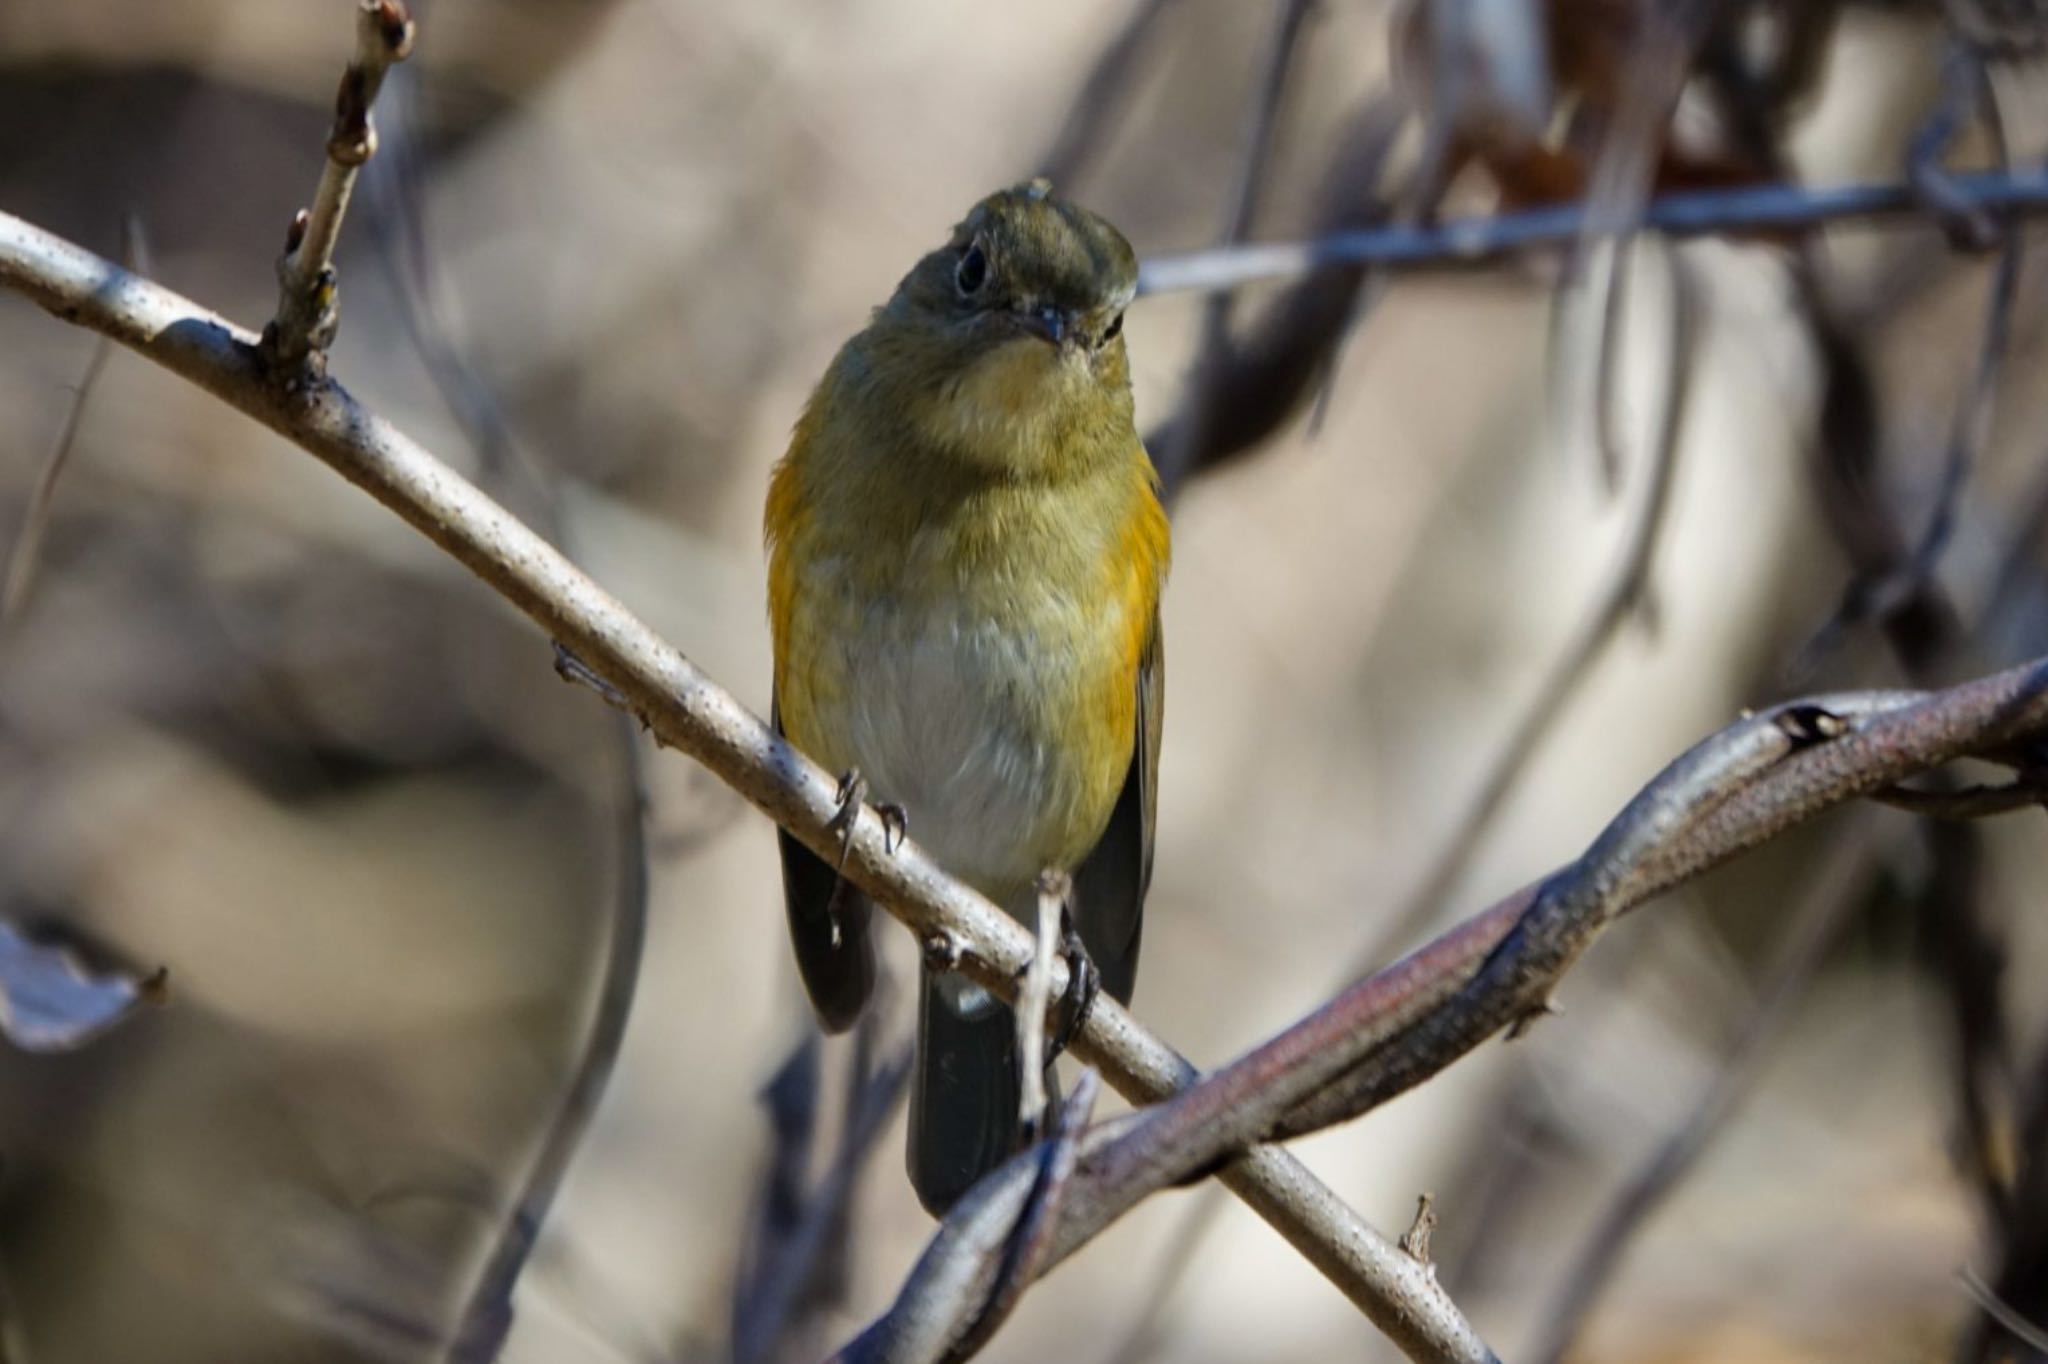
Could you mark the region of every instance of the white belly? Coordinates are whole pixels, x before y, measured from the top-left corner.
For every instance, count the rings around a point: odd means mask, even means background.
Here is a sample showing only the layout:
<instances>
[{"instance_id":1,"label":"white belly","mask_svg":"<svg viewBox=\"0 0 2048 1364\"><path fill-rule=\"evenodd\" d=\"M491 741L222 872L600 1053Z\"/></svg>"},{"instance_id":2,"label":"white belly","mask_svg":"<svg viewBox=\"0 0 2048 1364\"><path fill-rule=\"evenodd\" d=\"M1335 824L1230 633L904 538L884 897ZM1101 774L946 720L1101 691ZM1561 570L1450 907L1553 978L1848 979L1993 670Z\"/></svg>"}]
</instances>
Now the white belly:
<instances>
[{"instance_id":1,"label":"white belly","mask_svg":"<svg viewBox=\"0 0 2048 1364\"><path fill-rule=\"evenodd\" d=\"M1065 766L1053 760L1041 702L1049 689L1057 694L1059 661L1047 668L1042 655L986 617L892 605L869 608L861 628L841 639L847 683L819 718L822 731L840 736L849 751L843 756L867 778L872 799L899 803L908 814L911 834L945 866L999 901L1011 899L1041 871L1048 812L1068 798Z\"/></svg>"}]
</instances>

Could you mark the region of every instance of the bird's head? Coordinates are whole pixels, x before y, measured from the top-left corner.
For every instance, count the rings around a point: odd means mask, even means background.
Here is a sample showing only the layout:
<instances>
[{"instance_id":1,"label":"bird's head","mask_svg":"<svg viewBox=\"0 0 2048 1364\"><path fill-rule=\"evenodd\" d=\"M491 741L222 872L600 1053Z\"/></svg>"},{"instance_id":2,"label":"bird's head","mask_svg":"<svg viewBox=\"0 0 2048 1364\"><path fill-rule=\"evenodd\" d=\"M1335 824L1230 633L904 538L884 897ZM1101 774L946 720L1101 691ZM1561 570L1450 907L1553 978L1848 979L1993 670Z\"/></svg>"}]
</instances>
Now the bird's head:
<instances>
[{"instance_id":1,"label":"bird's head","mask_svg":"<svg viewBox=\"0 0 2048 1364\"><path fill-rule=\"evenodd\" d=\"M1094 430L1126 437L1132 428L1129 373L1122 335L1123 314L1135 294L1137 256L1121 233L1097 214L1053 195L1047 182L1037 180L992 194L974 207L943 246L923 257L876 316L874 360L888 367L911 406L910 417L934 439L975 459L1024 468L1050 456L1047 450Z\"/></svg>"}]
</instances>

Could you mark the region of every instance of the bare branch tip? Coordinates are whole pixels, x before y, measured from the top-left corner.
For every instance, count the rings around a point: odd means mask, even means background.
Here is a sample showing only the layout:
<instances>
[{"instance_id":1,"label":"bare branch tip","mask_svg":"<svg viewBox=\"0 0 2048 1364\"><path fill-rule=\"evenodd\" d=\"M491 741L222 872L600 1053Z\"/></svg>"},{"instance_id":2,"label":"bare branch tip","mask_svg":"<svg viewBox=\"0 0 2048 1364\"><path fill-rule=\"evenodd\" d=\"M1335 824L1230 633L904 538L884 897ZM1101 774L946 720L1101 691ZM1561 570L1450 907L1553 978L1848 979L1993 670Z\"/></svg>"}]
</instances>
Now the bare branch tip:
<instances>
[{"instance_id":1,"label":"bare branch tip","mask_svg":"<svg viewBox=\"0 0 2048 1364\"><path fill-rule=\"evenodd\" d=\"M1434 1197L1432 1192L1424 1192L1418 1196L1416 1213L1408 1230L1399 1238L1398 1245L1401 1250L1420 1265L1433 1270L1430 1245L1432 1232L1438 1221L1434 1208Z\"/></svg>"},{"instance_id":2,"label":"bare branch tip","mask_svg":"<svg viewBox=\"0 0 2048 1364\"><path fill-rule=\"evenodd\" d=\"M410 55L416 33L416 25L406 5L400 0L363 0L361 11L366 28L389 62L403 61Z\"/></svg>"},{"instance_id":3,"label":"bare branch tip","mask_svg":"<svg viewBox=\"0 0 2048 1364\"><path fill-rule=\"evenodd\" d=\"M1546 998L1517 1017L1509 1026L1505 1036L1509 1042L1521 1040L1542 1018L1560 1016L1565 1012L1552 998Z\"/></svg>"}]
</instances>

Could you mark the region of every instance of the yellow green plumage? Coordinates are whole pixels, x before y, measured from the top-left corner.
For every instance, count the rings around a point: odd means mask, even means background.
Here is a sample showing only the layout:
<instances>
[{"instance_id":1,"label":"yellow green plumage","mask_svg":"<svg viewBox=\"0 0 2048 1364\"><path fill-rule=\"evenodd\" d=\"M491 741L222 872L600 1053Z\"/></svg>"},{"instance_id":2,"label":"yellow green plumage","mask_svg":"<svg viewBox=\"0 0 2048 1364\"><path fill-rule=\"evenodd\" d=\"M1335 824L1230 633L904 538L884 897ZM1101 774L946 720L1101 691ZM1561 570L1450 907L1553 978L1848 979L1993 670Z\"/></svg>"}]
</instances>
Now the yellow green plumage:
<instances>
[{"instance_id":1,"label":"yellow green plumage","mask_svg":"<svg viewBox=\"0 0 2048 1364\"><path fill-rule=\"evenodd\" d=\"M1127 996L1150 857L1162 669L1157 605L1168 562L1168 528L1149 461L1135 432L1120 320L1135 278L1131 249L1105 222L1030 185L991 197L915 268L866 329L845 345L816 389L771 480L766 512L778 722L792 741L830 768L860 768L875 797L904 805L913 835L946 867L1019 915L1030 913L1032 880L1048 868L1077 873L1080 930L1116 993ZM928 1204L943 1205L1015 1139L1015 1059L1003 1056L1009 1017L955 977L927 983L924 1029L929 1049L913 1114L913 1173ZM800 847L784 845L785 882L800 965L827 1024L848 1023L864 989L846 923L823 908L831 885Z\"/></svg>"}]
</instances>

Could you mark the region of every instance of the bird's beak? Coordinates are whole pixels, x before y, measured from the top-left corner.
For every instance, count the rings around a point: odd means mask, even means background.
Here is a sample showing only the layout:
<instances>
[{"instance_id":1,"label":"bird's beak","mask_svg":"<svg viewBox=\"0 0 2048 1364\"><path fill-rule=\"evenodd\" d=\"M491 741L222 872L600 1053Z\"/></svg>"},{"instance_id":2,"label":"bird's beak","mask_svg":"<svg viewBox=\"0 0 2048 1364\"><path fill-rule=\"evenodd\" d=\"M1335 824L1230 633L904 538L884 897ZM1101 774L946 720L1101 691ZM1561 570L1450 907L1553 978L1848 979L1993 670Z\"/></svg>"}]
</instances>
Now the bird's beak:
<instances>
[{"instance_id":1,"label":"bird's beak","mask_svg":"<svg viewBox=\"0 0 2048 1364\"><path fill-rule=\"evenodd\" d=\"M1069 313L1052 305L1043 305L1019 311L1016 316L1024 330L1056 347L1074 335L1074 320Z\"/></svg>"}]
</instances>

